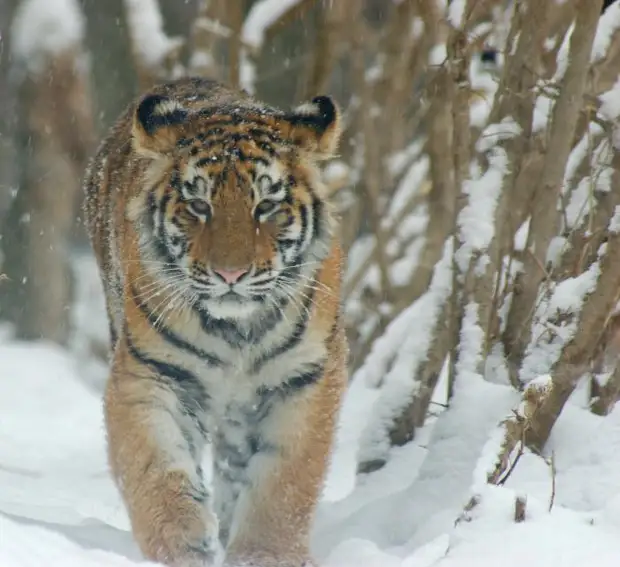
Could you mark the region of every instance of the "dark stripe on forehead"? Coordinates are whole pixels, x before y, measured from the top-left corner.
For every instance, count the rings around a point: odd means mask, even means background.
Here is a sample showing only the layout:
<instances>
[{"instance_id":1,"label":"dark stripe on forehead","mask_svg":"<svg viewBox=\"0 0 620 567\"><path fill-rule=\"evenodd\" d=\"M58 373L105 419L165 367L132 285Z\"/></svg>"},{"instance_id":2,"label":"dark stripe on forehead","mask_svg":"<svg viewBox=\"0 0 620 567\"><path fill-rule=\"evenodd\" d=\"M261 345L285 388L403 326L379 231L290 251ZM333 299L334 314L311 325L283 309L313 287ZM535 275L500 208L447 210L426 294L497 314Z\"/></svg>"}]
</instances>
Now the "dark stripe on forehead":
<instances>
[{"instance_id":1,"label":"dark stripe on forehead","mask_svg":"<svg viewBox=\"0 0 620 567\"><path fill-rule=\"evenodd\" d=\"M214 154L207 157L200 158L195 162L195 166L201 168L207 167L216 163L221 163L229 160L225 153L226 149L222 148L221 154ZM235 157L241 162L257 163L267 167L271 164L269 161L263 157L250 155L241 151L235 152Z\"/></svg>"},{"instance_id":2,"label":"dark stripe on forehead","mask_svg":"<svg viewBox=\"0 0 620 567\"><path fill-rule=\"evenodd\" d=\"M218 110L211 108L204 108L197 112L198 116L206 118L204 121L204 128L226 127L243 125L247 127L260 128L265 128L273 131L277 129L277 117L262 113L262 114L248 110L244 112L228 112L222 109Z\"/></svg>"},{"instance_id":3,"label":"dark stripe on forehead","mask_svg":"<svg viewBox=\"0 0 620 567\"><path fill-rule=\"evenodd\" d=\"M217 355L208 352L188 342L173 331L163 324L162 320L151 310L149 305L140 299L139 294L133 283L130 287L130 295L134 302L148 321L153 329L168 342L175 347L193 354L210 366L215 367L221 367L224 363Z\"/></svg>"}]
</instances>

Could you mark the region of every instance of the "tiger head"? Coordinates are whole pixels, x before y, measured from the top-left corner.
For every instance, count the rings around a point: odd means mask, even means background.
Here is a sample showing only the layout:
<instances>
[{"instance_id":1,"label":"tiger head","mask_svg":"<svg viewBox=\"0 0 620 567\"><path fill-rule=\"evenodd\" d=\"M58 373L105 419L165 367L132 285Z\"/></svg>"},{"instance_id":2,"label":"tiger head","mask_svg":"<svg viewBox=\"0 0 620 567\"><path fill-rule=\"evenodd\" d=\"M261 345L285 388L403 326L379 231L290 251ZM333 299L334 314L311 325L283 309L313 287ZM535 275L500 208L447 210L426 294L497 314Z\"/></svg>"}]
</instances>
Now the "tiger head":
<instances>
[{"instance_id":1,"label":"tiger head","mask_svg":"<svg viewBox=\"0 0 620 567\"><path fill-rule=\"evenodd\" d=\"M177 297L203 308L216 318L239 318L256 311L263 305L276 305L309 283L331 246L333 221L325 189L320 180L318 161L330 157L335 150L340 136L340 113L332 98L321 96L289 112L280 111L235 94L202 104L196 98L151 94L142 98L133 112L132 139L133 151L148 162L141 187L130 206L130 218L137 226L144 265L168 289L177 289Z\"/></svg>"}]
</instances>

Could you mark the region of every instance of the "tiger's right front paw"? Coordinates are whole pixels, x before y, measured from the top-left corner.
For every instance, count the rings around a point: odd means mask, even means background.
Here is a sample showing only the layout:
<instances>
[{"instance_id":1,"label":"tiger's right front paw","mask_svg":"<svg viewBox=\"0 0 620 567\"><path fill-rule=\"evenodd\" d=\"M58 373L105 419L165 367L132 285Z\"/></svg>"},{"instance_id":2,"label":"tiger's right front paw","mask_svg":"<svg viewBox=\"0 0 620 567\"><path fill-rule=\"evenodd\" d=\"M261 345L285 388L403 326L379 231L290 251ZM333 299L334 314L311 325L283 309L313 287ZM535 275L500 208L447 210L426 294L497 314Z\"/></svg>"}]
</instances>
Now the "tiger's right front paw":
<instances>
[{"instance_id":1,"label":"tiger's right front paw","mask_svg":"<svg viewBox=\"0 0 620 567\"><path fill-rule=\"evenodd\" d=\"M186 497L180 498L160 493L156 508L151 504L149 516L143 515L144 521L134 523L134 534L145 556L149 559L170 567L214 567L223 552L219 540L219 525L215 514L202 502L200 506L192 499Z\"/></svg>"},{"instance_id":2,"label":"tiger's right front paw","mask_svg":"<svg viewBox=\"0 0 620 567\"><path fill-rule=\"evenodd\" d=\"M214 567L221 563L222 552L218 537L206 536L200 541L191 542L185 541L162 541L159 546L153 546L147 555L149 558L169 567Z\"/></svg>"}]
</instances>

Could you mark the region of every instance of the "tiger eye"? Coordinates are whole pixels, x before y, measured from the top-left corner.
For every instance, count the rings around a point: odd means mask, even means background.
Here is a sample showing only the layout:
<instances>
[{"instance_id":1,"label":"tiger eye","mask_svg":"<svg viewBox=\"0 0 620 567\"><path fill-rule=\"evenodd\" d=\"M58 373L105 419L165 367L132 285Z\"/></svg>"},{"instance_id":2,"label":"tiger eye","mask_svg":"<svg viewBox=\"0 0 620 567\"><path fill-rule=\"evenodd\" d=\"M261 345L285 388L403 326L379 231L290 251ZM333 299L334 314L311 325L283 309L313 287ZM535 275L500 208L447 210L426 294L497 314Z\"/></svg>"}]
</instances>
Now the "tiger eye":
<instances>
[{"instance_id":1,"label":"tiger eye","mask_svg":"<svg viewBox=\"0 0 620 567\"><path fill-rule=\"evenodd\" d=\"M209 204L205 201L200 199L194 199L188 202L188 207L190 211L196 216L203 217L210 217L211 208Z\"/></svg>"},{"instance_id":2,"label":"tiger eye","mask_svg":"<svg viewBox=\"0 0 620 567\"><path fill-rule=\"evenodd\" d=\"M257 204L255 208L255 215L257 218L262 217L269 214L274 212L278 208L279 204L275 202L271 201L264 200Z\"/></svg>"}]
</instances>

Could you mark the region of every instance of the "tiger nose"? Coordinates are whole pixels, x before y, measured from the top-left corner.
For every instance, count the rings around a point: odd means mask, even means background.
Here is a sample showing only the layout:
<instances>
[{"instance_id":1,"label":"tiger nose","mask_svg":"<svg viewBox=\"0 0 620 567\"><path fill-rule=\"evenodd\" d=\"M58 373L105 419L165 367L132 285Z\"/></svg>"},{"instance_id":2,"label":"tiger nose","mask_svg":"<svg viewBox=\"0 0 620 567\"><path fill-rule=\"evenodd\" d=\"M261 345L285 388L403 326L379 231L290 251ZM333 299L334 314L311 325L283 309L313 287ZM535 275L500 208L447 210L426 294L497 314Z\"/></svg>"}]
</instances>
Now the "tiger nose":
<instances>
[{"instance_id":1,"label":"tiger nose","mask_svg":"<svg viewBox=\"0 0 620 567\"><path fill-rule=\"evenodd\" d=\"M242 276L248 272L248 269L238 269L234 270L218 269L213 269L214 272L224 279L225 282L229 284L233 284L237 282Z\"/></svg>"}]
</instances>

